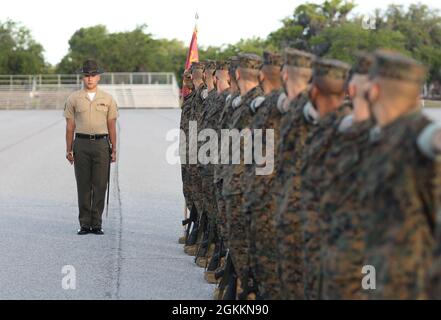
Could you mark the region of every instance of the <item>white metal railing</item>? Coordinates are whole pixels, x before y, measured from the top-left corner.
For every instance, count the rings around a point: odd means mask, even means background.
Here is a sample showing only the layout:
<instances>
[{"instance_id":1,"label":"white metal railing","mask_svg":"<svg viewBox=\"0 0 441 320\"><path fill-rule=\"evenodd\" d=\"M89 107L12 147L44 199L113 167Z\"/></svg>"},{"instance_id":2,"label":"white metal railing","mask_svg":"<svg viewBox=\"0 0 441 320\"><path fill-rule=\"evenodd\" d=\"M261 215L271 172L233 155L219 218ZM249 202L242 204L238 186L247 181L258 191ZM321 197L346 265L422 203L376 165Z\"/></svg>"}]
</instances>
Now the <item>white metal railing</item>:
<instances>
[{"instance_id":1,"label":"white metal railing","mask_svg":"<svg viewBox=\"0 0 441 320\"><path fill-rule=\"evenodd\" d=\"M82 82L82 76L79 74L40 74L38 75L0 75L0 87L8 86L12 87L17 86L27 86L50 85L62 86L63 85L74 85L81 86ZM105 73L101 75L101 84L110 85L126 84L129 85L153 85L157 84L162 85L173 85L176 81L175 77L173 73L162 73L140 72L138 73Z\"/></svg>"},{"instance_id":2,"label":"white metal railing","mask_svg":"<svg viewBox=\"0 0 441 320\"><path fill-rule=\"evenodd\" d=\"M74 91L82 88L83 83L80 75L63 75L0 75L0 109L44 109L63 108L64 102L69 95ZM106 73L101 76L100 86L111 93L117 101L120 107L125 108L175 108L179 107L179 91L176 79L173 73Z\"/></svg>"}]
</instances>

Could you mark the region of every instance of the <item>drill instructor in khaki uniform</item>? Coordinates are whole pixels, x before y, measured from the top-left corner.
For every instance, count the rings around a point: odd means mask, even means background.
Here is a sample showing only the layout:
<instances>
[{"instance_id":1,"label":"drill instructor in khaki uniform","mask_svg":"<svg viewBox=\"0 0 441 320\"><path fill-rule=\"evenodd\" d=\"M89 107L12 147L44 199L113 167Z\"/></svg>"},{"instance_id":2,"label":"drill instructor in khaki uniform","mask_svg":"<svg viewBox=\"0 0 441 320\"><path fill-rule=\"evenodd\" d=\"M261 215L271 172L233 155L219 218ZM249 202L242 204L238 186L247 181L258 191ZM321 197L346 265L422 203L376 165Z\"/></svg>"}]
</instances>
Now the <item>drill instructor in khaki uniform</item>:
<instances>
[{"instance_id":1,"label":"drill instructor in khaki uniform","mask_svg":"<svg viewBox=\"0 0 441 320\"><path fill-rule=\"evenodd\" d=\"M82 235L92 233L100 235L104 234L102 228L102 215L105 204L105 199L110 162L116 162L116 122L118 115L117 104L111 95L99 89L98 85L102 71L94 60L86 60L81 71L83 77L84 89L77 91L70 95L65 104L64 115L66 119L66 157L70 164L74 164L77 185L80 229L77 234Z\"/></svg>"}]
</instances>

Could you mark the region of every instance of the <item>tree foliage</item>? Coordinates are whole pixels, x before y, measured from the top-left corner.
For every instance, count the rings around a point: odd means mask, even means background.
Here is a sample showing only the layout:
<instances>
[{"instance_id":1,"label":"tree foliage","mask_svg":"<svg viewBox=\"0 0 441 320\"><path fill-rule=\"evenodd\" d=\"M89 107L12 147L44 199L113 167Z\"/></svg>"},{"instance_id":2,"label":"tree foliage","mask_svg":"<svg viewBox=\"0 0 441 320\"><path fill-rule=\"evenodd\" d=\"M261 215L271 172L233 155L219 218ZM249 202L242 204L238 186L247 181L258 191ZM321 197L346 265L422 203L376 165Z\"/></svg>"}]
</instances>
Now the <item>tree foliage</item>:
<instances>
[{"instance_id":1,"label":"tree foliage","mask_svg":"<svg viewBox=\"0 0 441 320\"><path fill-rule=\"evenodd\" d=\"M91 58L95 59L100 62L104 69L109 72L148 72L165 71L176 72L186 58L186 50L184 44L176 40L155 39L148 33L146 25L139 26L132 31L127 32L109 33L104 25L98 25L87 28L82 28L76 32L74 34L69 41L69 52L62 60L57 67L57 71L63 73L73 73L79 68L84 60Z\"/></svg>"},{"instance_id":2,"label":"tree foliage","mask_svg":"<svg viewBox=\"0 0 441 320\"><path fill-rule=\"evenodd\" d=\"M45 63L43 52L45 51L42 46L33 39L29 30L25 27L15 22L9 20L4 23L0 22L0 74L24 74L43 73L47 71L48 67Z\"/></svg>"}]
</instances>

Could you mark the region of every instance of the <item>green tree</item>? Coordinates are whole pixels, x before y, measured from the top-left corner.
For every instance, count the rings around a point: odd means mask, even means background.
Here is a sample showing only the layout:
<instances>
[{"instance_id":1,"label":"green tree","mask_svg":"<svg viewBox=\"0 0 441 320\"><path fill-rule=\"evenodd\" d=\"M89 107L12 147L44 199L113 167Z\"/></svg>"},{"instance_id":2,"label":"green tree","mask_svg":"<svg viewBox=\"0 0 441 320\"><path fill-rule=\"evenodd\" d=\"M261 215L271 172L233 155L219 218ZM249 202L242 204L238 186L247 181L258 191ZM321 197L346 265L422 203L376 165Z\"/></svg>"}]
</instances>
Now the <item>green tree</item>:
<instances>
[{"instance_id":1,"label":"green tree","mask_svg":"<svg viewBox=\"0 0 441 320\"><path fill-rule=\"evenodd\" d=\"M45 63L44 54L43 56L44 50L42 46L34 40L29 30L25 27L14 21L9 20L4 23L0 22L0 74L25 74L44 73L48 71L49 66Z\"/></svg>"},{"instance_id":2,"label":"green tree","mask_svg":"<svg viewBox=\"0 0 441 320\"><path fill-rule=\"evenodd\" d=\"M264 50L274 51L278 49L266 40L258 37L248 39L242 39L235 44L230 44L219 47L210 46L205 49L203 47L200 51L200 59L203 60L209 59L214 60L219 60L226 59L241 52L254 53L262 56Z\"/></svg>"},{"instance_id":3,"label":"green tree","mask_svg":"<svg viewBox=\"0 0 441 320\"><path fill-rule=\"evenodd\" d=\"M282 20L283 26L270 34L268 40L276 46L281 47L292 46L308 50L309 39L319 34L324 30L329 28L333 28L347 21L347 15L351 12L355 5L352 1L334 0L329 1L325 1L321 4L309 3L302 4L296 7L292 16Z\"/></svg>"},{"instance_id":4,"label":"green tree","mask_svg":"<svg viewBox=\"0 0 441 320\"><path fill-rule=\"evenodd\" d=\"M323 56L341 60L350 63L354 62L355 53L359 51L366 51L370 52L376 49L386 47L391 49L395 49L404 53L408 53L405 48L405 37L401 32L389 30L366 30L362 28L361 18L351 22L346 22L333 28L324 29L320 34L313 37L310 42L313 48L317 45L326 43L326 51L322 52Z\"/></svg>"},{"instance_id":5,"label":"green tree","mask_svg":"<svg viewBox=\"0 0 441 320\"><path fill-rule=\"evenodd\" d=\"M84 60L91 58L96 59L103 67L108 72L148 72L163 71L178 72L180 65L185 62L186 51L183 43L176 40L155 39L147 31L147 26L143 25L139 26L133 30L128 32L109 33L104 25L100 25L92 27L83 28L74 33L69 42L69 52L57 66L57 71L61 73L71 73L76 72Z\"/></svg>"},{"instance_id":6,"label":"green tree","mask_svg":"<svg viewBox=\"0 0 441 320\"><path fill-rule=\"evenodd\" d=\"M399 32L405 35L405 48L416 59L429 66L429 80L436 79L440 80L441 52L441 20L440 11L429 7L424 4L419 3L410 5L407 9L401 5L391 5L383 12L378 13L378 23L380 30L391 30Z\"/></svg>"}]
</instances>

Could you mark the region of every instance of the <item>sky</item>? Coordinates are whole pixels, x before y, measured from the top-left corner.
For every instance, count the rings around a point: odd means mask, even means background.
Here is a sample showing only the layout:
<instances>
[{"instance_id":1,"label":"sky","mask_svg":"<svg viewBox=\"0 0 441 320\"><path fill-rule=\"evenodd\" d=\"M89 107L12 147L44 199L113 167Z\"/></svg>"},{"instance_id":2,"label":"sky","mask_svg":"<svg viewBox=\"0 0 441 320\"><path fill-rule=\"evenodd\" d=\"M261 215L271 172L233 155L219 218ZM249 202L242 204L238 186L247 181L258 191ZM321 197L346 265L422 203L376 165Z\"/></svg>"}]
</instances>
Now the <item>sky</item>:
<instances>
[{"instance_id":1,"label":"sky","mask_svg":"<svg viewBox=\"0 0 441 320\"><path fill-rule=\"evenodd\" d=\"M4 22L7 18L21 23L30 29L34 38L45 47L45 56L48 62L54 65L58 63L68 51L68 41L75 31L83 27L88 27L100 24L105 24L110 32L131 31L138 25L147 24L149 32L157 38L177 39L189 44L195 22L195 12L199 14L198 27L198 42L200 46L219 45L238 42L241 38L264 37L281 26L281 19L291 15L297 5L306 1L280 0L259 1L253 0L156 0L152 1L142 0L75 0L71 1L61 0L9 0L2 3L0 11L0 22ZM365 14L372 12L376 8L384 8L390 3L409 5L418 1L403 0L399 1L381 0L371 0L367 1L355 0L358 5L354 12ZM434 8L441 9L441 0L422 0L421 2ZM308 2L321 3L322 0L309 0Z\"/></svg>"}]
</instances>

